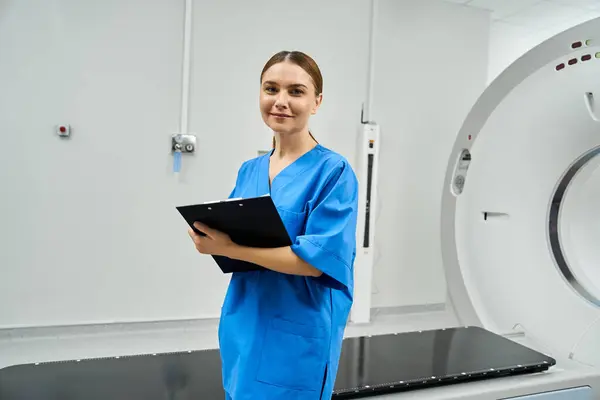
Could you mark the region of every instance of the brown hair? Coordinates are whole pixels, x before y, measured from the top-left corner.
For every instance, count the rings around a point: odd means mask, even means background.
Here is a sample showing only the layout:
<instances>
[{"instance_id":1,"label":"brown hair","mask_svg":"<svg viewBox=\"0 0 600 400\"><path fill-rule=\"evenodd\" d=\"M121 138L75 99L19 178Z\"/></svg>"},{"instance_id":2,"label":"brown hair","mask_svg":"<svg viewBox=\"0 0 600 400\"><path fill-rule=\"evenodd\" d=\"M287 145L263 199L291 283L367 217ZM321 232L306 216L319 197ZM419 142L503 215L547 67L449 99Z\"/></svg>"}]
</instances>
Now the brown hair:
<instances>
[{"instance_id":1,"label":"brown hair","mask_svg":"<svg viewBox=\"0 0 600 400\"><path fill-rule=\"evenodd\" d=\"M311 57L304 53L299 51L280 51L271 57L264 66L260 76L261 82L266 71L275 64L287 61L291 62L299 66L307 72L311 78L315 87L315 93L317 96L321 94L323 90L323 78L320 70L316 62ZM313 140L318 143L310 131L309 134ZM276 144L276 143L274 136L272 143L274 149Z\"/></svg>"}]
</instances>

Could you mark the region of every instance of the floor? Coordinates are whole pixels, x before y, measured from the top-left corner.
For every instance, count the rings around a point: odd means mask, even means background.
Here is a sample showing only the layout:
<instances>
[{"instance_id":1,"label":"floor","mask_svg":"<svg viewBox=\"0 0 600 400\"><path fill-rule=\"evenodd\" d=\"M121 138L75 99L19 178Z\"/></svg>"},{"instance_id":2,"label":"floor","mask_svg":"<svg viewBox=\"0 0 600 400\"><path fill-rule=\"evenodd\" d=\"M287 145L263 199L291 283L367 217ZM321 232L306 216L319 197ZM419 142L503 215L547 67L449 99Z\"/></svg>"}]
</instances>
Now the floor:
<instances>
[{"instance_id":1,"label":"floor","mask_svg":"<svg viewBox=\"0 0 600 400\"><path fill-rule=\"evenodd\" d=\"M14 365L52 361L75 360L90 358L187 351L217 347L218 320L191 320L185 321L94 326L60 327L10 330L0 330L0 369ZM545 373L526 379L516 377L497 380L477 382L467 385L455 385L402 394L392 394L378 397L382 399L443 400L484 400L510 397L518 394L555 387L563 381L565 385L594 382L600 381L600 377L593 371L581 368L564 370L568 362L557 365L550 374ZM346 331L348 337L434 329L459 325L453 313L440 308L424 310L374 310L371 323L362 325L349 324ZM537 350L543 351L523 336L516 334L512 339Z\"/></svg>"},{"instance_id":2,"label":"floor","mask_svg":"<svg viewBox=\"0 0 600 400\"><path fill-rule=\"evenodd\" d=\"M218 347L217 336L218 320L191 320L186 321L78 327L67 327L24 329L0 331L0 368L18 364L91 358L184 351ZM404 310L374 310L371 323L358 325L350 323L345 331L348 337L432 329L458 325L454 315L440 307L434 311Z\"/></svg>"}]
</instances>

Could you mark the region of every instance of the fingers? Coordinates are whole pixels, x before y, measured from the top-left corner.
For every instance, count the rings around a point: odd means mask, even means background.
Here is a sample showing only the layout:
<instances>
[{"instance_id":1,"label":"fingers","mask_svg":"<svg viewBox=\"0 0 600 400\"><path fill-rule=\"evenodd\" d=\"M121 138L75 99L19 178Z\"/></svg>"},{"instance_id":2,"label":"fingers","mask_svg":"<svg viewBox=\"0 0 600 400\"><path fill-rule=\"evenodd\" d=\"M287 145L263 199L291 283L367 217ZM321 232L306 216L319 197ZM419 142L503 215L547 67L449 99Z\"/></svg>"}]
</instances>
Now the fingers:
<instances>
[{"instance_id":1,"label":"fingers","mask_svg":"<svg viewBox=\"0 0 600 400\"><path fill-rule=\"evenodd\" d=\"M189 228L188 231L188 233L191 238L195 243L199 243L201 241L206 238L211 238L207 235L205 236L203 235L198 233L198 232L191 228Z\"/></svg>"},{"instance_id":2,"label":"fingers","mask_svg":"<svg viewBox=\"0 0 600 400\"><path fill-rule=\"evenodd\" d=\"M200 222L195 222L194 225L195 228L199 231L203 233L212 238L214 237L214 230L210 228L206 225Z\"/></svg>"},{"instance_id":3,"label":"fingers","mask_svg":"<svg viewBox=\"0 0 600 400\"><path fill-rule=\"evenodd\" d=\"M189 235L193 241L197 251L203 254L212 254L215 248L215 243L217 243L222 236L218 231L211 228L204 224L196 221L193 225L195 229L191 227L187 230ZM199 234L198 231L206 235Z\"/></svg>"},{"instance_id":4,"label":"fingers","mask_svg":"<svg viewBox=\"0 0 600 400\"><path fill-rule=\"evenodd\" d=\"M197 251L203 254L206 254L205 247L205 243L206 237L204 237L198 234L191 228L188 228L188 233L194 243L194 245Z\"/></svg>"}]
</instances>

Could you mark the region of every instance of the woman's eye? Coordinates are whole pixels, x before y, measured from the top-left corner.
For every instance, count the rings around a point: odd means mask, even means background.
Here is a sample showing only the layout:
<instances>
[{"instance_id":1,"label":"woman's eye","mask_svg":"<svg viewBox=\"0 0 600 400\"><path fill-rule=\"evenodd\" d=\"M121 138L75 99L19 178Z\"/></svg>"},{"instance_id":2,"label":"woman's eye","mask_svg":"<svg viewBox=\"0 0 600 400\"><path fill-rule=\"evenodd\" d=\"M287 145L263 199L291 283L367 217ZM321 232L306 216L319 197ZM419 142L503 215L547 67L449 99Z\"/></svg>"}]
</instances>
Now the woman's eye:
<instances>
[{"instance_id":1,"label":"woman's eye","mask_svg":"<svg viewBox=\"0 0 600 400\"><path fill-rule=\"evenodd\" d=\"M303 93L303 91L298 89L294 89L293 91L292 89L292 94L295 95L302 95Z\"/></svg>"},{"instance_id":2,"label":"woman's eye","mask_svg":"<svg viewBox=\"0 0 600 400\"><path fill-rule=\"evenodd\" d=\"M266 87L265 90L266 91L270 93L271 93L275 92L275 88L271 87Z\"/></svg>"}]
</instances>

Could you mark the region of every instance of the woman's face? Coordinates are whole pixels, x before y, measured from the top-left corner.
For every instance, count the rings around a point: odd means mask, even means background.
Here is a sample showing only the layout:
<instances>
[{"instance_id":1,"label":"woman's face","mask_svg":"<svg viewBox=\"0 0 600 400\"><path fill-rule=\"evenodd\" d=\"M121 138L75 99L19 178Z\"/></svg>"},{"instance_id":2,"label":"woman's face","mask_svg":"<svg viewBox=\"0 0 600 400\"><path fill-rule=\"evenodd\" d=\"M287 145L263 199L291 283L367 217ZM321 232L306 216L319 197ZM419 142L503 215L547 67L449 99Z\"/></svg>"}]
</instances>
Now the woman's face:
<instances>
[{"instance_id":1,"label":"woman's face","mask_svg":"<svg viewBox=\"0 0 600 400\"><path fill-rule=\"evenodd\" d=\"M282 62L272 66L264 73L261 84L260 101L260 109L263 120L274 132L283 133L294 133L306 129L310 115L315 114L322 101L322 96L315 95L315 87L309 74L295 64L288 62Z\"/></svg>"}]
</instances>

